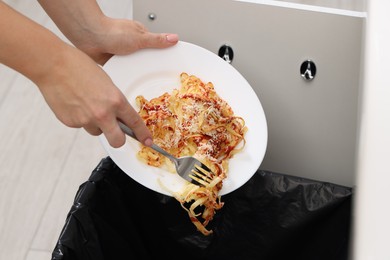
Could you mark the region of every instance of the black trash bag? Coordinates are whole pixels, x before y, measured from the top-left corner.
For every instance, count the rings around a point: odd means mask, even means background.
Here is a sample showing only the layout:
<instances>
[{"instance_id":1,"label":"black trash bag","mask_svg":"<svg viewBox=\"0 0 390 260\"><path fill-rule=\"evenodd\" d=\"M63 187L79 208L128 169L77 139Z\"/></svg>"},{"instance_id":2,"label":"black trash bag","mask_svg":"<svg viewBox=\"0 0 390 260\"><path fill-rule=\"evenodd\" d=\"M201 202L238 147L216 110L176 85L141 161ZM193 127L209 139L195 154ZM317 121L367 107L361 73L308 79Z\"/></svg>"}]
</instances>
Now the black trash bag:
<instances>
[{"instance_id":1,"label":"black trash bag","mask_svg":"<svg viewBox=\"0 0 390 260\"><path fill-rule=\"evenodd\" d=\"M214 259L232 259L249 260L253 259L276 260L280 259L321 260L347 260L350 237L352 188L321 182L260 170L242 187L222 197L224 204L207 228L213 229L213 234L204 237L191 222L186 212L174 198L157 193L137 183L117 167L110 157L106 157L100 162L87 181L80 186L57 243L52 254L52 259L71 260L158 259Z\"/></svg>"}]
</instances>

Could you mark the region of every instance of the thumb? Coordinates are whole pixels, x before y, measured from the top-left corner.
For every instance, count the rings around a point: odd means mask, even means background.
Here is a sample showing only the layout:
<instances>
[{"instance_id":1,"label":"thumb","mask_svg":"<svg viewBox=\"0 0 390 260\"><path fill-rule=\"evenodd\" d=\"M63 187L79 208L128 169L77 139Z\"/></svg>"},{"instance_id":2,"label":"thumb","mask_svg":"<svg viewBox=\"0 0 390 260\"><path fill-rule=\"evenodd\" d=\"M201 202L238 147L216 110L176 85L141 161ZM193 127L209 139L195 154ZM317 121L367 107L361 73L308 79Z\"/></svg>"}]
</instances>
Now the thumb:
<instances>
[{"instance_id":1,"label":"thumb","mask_svg":"<svg viewBox=\"0 0 390 260\"><path fill-rule=\"evenodd\" d=\"M174 45L178 42L179 38L177 34L157 33L147 33L145 38L143 38L143 42L144 41L142 45L146 48L164 48L169 47Z\"/></svg>"}]
</instances>

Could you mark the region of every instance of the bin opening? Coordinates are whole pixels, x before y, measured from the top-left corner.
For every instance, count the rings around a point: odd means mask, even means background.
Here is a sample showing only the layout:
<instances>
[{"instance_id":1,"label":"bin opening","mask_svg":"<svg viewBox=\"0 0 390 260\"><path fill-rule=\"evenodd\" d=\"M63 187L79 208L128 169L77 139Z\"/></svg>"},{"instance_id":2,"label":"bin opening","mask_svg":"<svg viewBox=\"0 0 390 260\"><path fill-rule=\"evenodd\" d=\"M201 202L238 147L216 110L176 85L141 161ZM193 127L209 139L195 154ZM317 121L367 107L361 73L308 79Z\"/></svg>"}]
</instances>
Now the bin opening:
<instances>
[{"instance_id":1,"label":"bin opening","mask_svg":"<svg viewBox=\"0 0 390 260\"><path fill-rule=\"evenodd\" d=\"M87 181L81 184L75 198L74 203L67 216L65 224L52 254L52 259L129 259L219 259L318 259L347 260L350 238L352 189L348 187L266 171L259 169L247 183L235 191L223 196L224 206L215 216L210 225L214 232L209 236L202 235L194 226L176 199L150 190L131 179L107 156L101 160Z\"/></svg>"}]
</instances>

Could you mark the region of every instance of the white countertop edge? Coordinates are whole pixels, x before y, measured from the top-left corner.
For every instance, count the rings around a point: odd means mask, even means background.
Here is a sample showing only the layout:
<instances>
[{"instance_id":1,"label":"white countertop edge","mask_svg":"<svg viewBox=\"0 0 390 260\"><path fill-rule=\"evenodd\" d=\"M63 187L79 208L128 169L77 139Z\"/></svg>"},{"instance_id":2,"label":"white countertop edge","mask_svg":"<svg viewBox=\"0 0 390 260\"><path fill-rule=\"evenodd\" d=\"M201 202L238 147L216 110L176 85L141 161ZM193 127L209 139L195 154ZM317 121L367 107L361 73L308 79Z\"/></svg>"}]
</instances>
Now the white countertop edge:
<instances>
[{"instance_id":1,"label":"white countertop edge","mask_svg":"<svg viewBox=\"0 0 390 260\"><path fill-rule=\"evenodd\" d=\"M341 9L325 7L295 3L279 1L271 0L236 0L234 1L243 2L254 3L281 7L290 8L309 11L319 12L346 16L357 17L365 18L368 14L365 12L353 11Z\"/></svg>"}]
</instances>

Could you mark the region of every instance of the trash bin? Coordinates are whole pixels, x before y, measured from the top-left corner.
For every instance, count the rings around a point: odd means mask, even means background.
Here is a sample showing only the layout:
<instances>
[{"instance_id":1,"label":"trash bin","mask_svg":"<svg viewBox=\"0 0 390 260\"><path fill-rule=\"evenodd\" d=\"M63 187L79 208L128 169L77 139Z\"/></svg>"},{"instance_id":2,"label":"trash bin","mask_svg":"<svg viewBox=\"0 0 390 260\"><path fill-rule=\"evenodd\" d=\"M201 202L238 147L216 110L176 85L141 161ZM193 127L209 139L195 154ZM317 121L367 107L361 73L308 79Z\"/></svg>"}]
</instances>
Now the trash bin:
<instances>
[{"instance_id":1,"label":"trash bin","mask_svg":"<svg viewBox=\"0 0 390 260\"><path fill-rule=\"evenodd\" d=\"M259 169L249 181L240 188L222 197L224 204L223 208L217 212L209 226L215 231L209 236L202 235L189 220L187 213L174 198L154 192L134 181L117 166L109 156L101 160L87 181L81 184L75 198L74 203L68 214L62 231L52 254L52 259L92 260L135 259L214 259L260 259L271 260L286 259L329 260L348 259L348 251L350 239L352 194L352 188L263 170Z\"/></svg>"}]
</instances>

